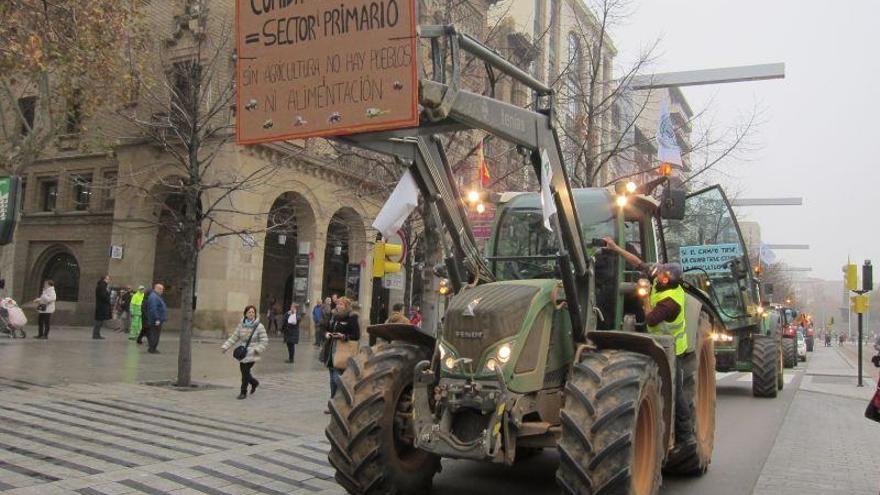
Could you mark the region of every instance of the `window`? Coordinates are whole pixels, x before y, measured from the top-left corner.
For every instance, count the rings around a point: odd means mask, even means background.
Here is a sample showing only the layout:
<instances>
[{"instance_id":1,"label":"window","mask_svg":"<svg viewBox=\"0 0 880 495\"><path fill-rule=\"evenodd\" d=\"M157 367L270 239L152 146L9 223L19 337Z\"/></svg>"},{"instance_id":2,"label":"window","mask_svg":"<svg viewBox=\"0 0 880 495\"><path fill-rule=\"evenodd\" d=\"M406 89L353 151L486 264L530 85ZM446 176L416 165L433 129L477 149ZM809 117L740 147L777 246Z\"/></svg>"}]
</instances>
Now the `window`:
<instances>
[{"instance_id":1,"label":"window","mask_svg":"<svg viewBox=\"0 0 880 495\"><path fill-rule=\"evenodd\" d=\"M559 38L559 0L551 0L550 7L549 37L548 56L548 79L551 83L557 74L558 68L557 66Z\"/></svg>"},{"instance_id":2,"label":"window","mask_svg":"<svg viewBox=\"0 0 880 495\"><path fill-rule=\"evenodd\" d=\"M79 89L75 89L72 95L68 100L67 110L65 124L65 129L68 134L76 134L81 131L82 117L82 94Z\"/></svg>"},{"instance_id":3,"label":"window","mask_svg":"<svg viewBox=\"0 0 880 495\"><path fill-rule=\"evenodd\" d=\"M193 114L193 106L198 103L199 96L198 92L201 85L200 77L201 75L201 66L192 61L184 61L174 63L170 76L170 82L172 83L171 106L171 120L177 125L186 125L190 120L189 116Z\"/></svg>"},{"instance_id":4,"label":"window","mask_svg":"<svg viewBox=\"0 0 880 495\"><path fill-rule=\"evenodd\" d=\"M78 301L78 289L80 274L79 266L75 258L71 254L62 252L51 257L43 270L41 282L49 279L53 280L57 298L58 301L69 301L74 302Z\"/></svg>"},{"instance_id":5,"label":"window","mask_svg":"<svg viewBox=\"0 0 880 495\"><path fill-rule=\"evenodd\" d=\"M568 45L567 50L568 60L566 70L565 86L566 92L568 117L575 122L579 112L579 97L581 93L579 90L579 86L582 69L582 57L579 38L575 32L568 33Z\"/></svg>"},{"instance_id":6,"label":"window","mask_svg":"<svg viewBox=\"0 0 880 495\"><path fill-rule=\"evenodd\" d=\"M26 135L30 133L34 125L36 105L37 97L33 96L29 96L18 99L20 113L23 118L20 130L22 135Z\"/></svg>"},{"instance_id":7,"label":"window","mask_svg":"<svg viewBox=\"0 0 880 495\"><path fill-rule=\"evenodd\" d=\"M105 172L103 178L104 176L103 184L104 188L102 204L102 210L113 210L115 205L115 196L117 185L117 172Z\"/></svg>"},{"instance_id":8,"label":"window","mask_svg":"<svg viewBox=\"0 0 880 495\"><path fill-rule=\"evenodd\" d=\"M58 190L58 181L53 179L51 180L44 180L40 181L40 210L46 212L51 212L55 210Z\"/></svg>"},{"instance_id":9,"label":"window","mask_svg":"<svg viewBox=\"0 0 880 495\"><path fill-rule=\"evenodd\" d=\"M86 211L88 210L92 193L92 175L87 175L78 174L73 176L73 191L74 209L77 211Z\"/></svg>"}]
</instances>

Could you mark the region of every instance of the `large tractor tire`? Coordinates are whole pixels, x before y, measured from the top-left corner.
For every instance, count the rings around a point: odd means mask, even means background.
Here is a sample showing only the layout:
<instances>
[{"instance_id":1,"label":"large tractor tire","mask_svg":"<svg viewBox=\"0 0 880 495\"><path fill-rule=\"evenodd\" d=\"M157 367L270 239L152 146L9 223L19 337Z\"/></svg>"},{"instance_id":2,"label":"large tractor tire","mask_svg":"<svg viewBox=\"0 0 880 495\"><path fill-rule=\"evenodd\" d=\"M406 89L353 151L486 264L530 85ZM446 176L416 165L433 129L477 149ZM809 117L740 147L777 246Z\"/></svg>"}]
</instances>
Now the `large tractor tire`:
<instances>
[{"instance_id":1,"label":"large tractor tire","mask_svg":"<svg viewBox=\"0 0 880 495\"><path fill-rule=\"evenodd\" d=\"M777 385L777 390L783 390L784 386L783 358L781 348L777 347L778 360Z\"/></svg>"},{"instance_id":2,"label":"large tractor tire","mask_svg":"<svg viewBox=\"0 0 880 495\"><path fill-rule=\"evenodd\" d=\"M780 351L777 338L767 336L754 336L752 352L752 387L754 396L773 398L777 396L778 390L779 378L782 374Z\"/></svg>"},{"instance_id":3,"label":"large tractor tire","mask_svg":"<svg viewBox=\"0 0 880 495\"><path fill-rule=\"evenodd\" d=\"M797 366L798 360L796 344L795 340L791 338L782 338L783 363L785 368L793 368Z\"/></svg>"},{"instance_id":4,"label":"large tractor tire","mask_svg":"<svg viewBox=\"0 0 880 495\"><path fill-rule=\"evenodd\" d=\"M363 347L349 362L336 395L328 404L332 418L324 433L332 445L328 460L336 470L335 480L351 494L368 495L396 495L425 494L430 492L433 477L440 469L440 458L414 447L412 392L415 364L431 358L431 350L410 344L393 342L378 344L375 348Z\"/></svg>"},{"instance_id":5,"label":"large tractor tire","mask_svg":"<svg viewBox=\"0 0 880 495\"><path fill-rule=\"evenodd\" d=\"M714 344L710 336L713 326L712 317L706 313L701 313L699 321L700 327L696 334L698 339L694 352L685 355L681 360L683 367L683 381L682 392L688 405L688 415L684 417L676 416L677 430L688 432L679 438L675 438L675 445L668 458L664 467L665 472L677 474L700 475L706 472L711 461L714 444L716 401L716 386Z\"/></svg>"},{"instance_id":6,"label":"large tractor tire","mask_svg":"<svg viewBox=\"0 0 880 495\"><path fill-rule=\"evenodd\" d=\"M560 461L556 479L565 495L608 495L612 494L651 495L658 493L661 481L661 465L664 452L665 425L663 419L663 401L657 365L647 356L629 351L604 350L584 353L579 363L575 363L564 393L565 402L561 413L562 433L558 447Z\"/></svg>"}]
</instances>

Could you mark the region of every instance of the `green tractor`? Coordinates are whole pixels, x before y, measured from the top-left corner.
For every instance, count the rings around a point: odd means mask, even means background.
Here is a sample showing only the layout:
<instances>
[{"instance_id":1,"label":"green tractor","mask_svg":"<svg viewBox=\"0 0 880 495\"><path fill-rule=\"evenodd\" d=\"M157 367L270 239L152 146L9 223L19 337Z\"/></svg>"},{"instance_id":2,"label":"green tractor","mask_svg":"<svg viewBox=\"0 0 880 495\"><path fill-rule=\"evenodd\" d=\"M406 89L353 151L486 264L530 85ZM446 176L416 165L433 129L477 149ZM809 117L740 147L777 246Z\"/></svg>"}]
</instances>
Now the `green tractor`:
<instances>
[{"instance_id":1,"label":"green tractor","mask_svg":"<svg viewBox=\"0 0 880 495\"><path fill-rule=\"evenodd\" d=\"M449 26L421 26L420 35L431 40L434 73L419 84L423 123L418 128L350 135L338 139L347 144L390 155L409 166L421 193L445 228L446 273L454 291L437 334L408 325L373 325L368 331L383 341L372 347L363 347L349 361L336 396L329 402L330 422L326 430L337 481L351 494L427 494L443 457L511 465L540 449L555 448L561 456L556 478L564 494L655 494L659 489L662 473L702 474L712 460L715 424L715 365L712 335L725 332L724 318L711 294L694 285L686 285L687 354L676 359L672 336L647 334L640 298L647 296L640 272L629 270L620 258L592 240L608 236L646 261L669 260L665 225L683 214L682 196L667 188L661 201L649 196L651 190L570 189L552 120L552 90L488 49ZM512 195L501 205L485 256L477 250L438 134L470 128L485 130L520 147L544 182L543 192ZM534 110L521 108L459 88L460 49L532 89L545 107ZM676 393L684 394L688 412L675 414ZM673 377L682 365L683 383L678 391ZM555 210L550 216L541 196L552 199ZM439 49L444 39L448 52Z\"/></svg>"},{"instance_id":2,"label":"green tractor","mask_svg":"<svg viewBox=\"0 0 880 495\"><path fill-rule=\"evenodd\" d=\"M789 315L784 309L761 304L762 299L759 280L752 276L749 256L737 220L721 187L713 186L686 195L684 221L674 220L664 222L664 232L670 259L683 262L685 278L691 285L710 297L721 318L722 327L711 335L714 342L716 370L723 372L734 371L751 372L753 395L757 397L775 397L783 387L783 367L789 367L786 355L786 346L795 340L783 338ZM792 346L792 356L796 352Z\"/></svg>"}]
</instances>

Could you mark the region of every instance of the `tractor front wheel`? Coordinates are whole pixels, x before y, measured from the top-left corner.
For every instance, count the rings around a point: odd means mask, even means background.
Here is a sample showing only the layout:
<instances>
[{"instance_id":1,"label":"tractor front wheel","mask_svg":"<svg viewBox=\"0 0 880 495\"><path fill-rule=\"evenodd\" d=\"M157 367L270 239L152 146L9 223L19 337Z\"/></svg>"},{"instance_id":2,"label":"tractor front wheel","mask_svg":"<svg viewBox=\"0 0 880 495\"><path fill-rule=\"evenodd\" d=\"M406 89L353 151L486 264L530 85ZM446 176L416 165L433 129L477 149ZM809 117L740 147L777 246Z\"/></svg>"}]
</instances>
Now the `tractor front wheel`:
<instances>
[{"instance_id":1,"label":"tractor front wheel","mask_svg":"<svg viewBox=\"0 0 880 495\"><path fill-rule=\"evenodd\" d=\"M362 347L354 358L350 359L336 395L329 403L332 420L324 432L331 445L329 460L336 470L335 480L351 494L368 495L394 495L425 494L430 492L433 477L440 468L440 457L414 447L412 391L414 379L414 367L418 362L431 359L431 350L410 344L393 342L380 344L375 347Z\"/></svg>"},{"instance_id":2,"label":"tractor front wheel","mask_svg":"<svg viewBox=\"0 0 880 495\"><path fill-rule=\"evenodd\" d=\"M612 494L652 495L658 492L661 480L661 465L664 452L665 426L663 420L663 402L657 365L648 356L628 351L602 350L584 353L580 361L574 365L564 393L565 401L561 412L562 434L558 447L560 463L557 473L557 481L565 494L589 495Z\"/></svg>"}]
</instances>

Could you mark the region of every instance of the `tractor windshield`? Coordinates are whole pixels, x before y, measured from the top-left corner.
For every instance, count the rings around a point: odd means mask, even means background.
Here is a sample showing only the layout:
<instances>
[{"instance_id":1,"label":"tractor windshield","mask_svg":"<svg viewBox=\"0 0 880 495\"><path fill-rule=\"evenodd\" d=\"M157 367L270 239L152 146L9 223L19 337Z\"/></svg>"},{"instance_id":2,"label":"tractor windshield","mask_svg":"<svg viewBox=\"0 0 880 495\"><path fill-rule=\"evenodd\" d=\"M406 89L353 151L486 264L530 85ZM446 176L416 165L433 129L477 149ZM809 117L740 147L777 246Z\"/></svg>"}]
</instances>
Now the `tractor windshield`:
<instances>
[{"instance_id":1,"label":"tractor windshield","mask_svg":"<svg viewBox=\"0 0 880 495\"><path fill-rule=\"evenodd\" d=\"M490 258L493 272L498 280L553 278L560 278L557 256L559 251L557 235L545 228L540 205L533 205L535 198L524 198L519 204L503 209L496 232L494 252ZM610 203L604 192L587 194L576 190L575 195L584 243L588 244L591 239L613 235L613 212L610 207Z\"/></svg>"}]
</instances>

